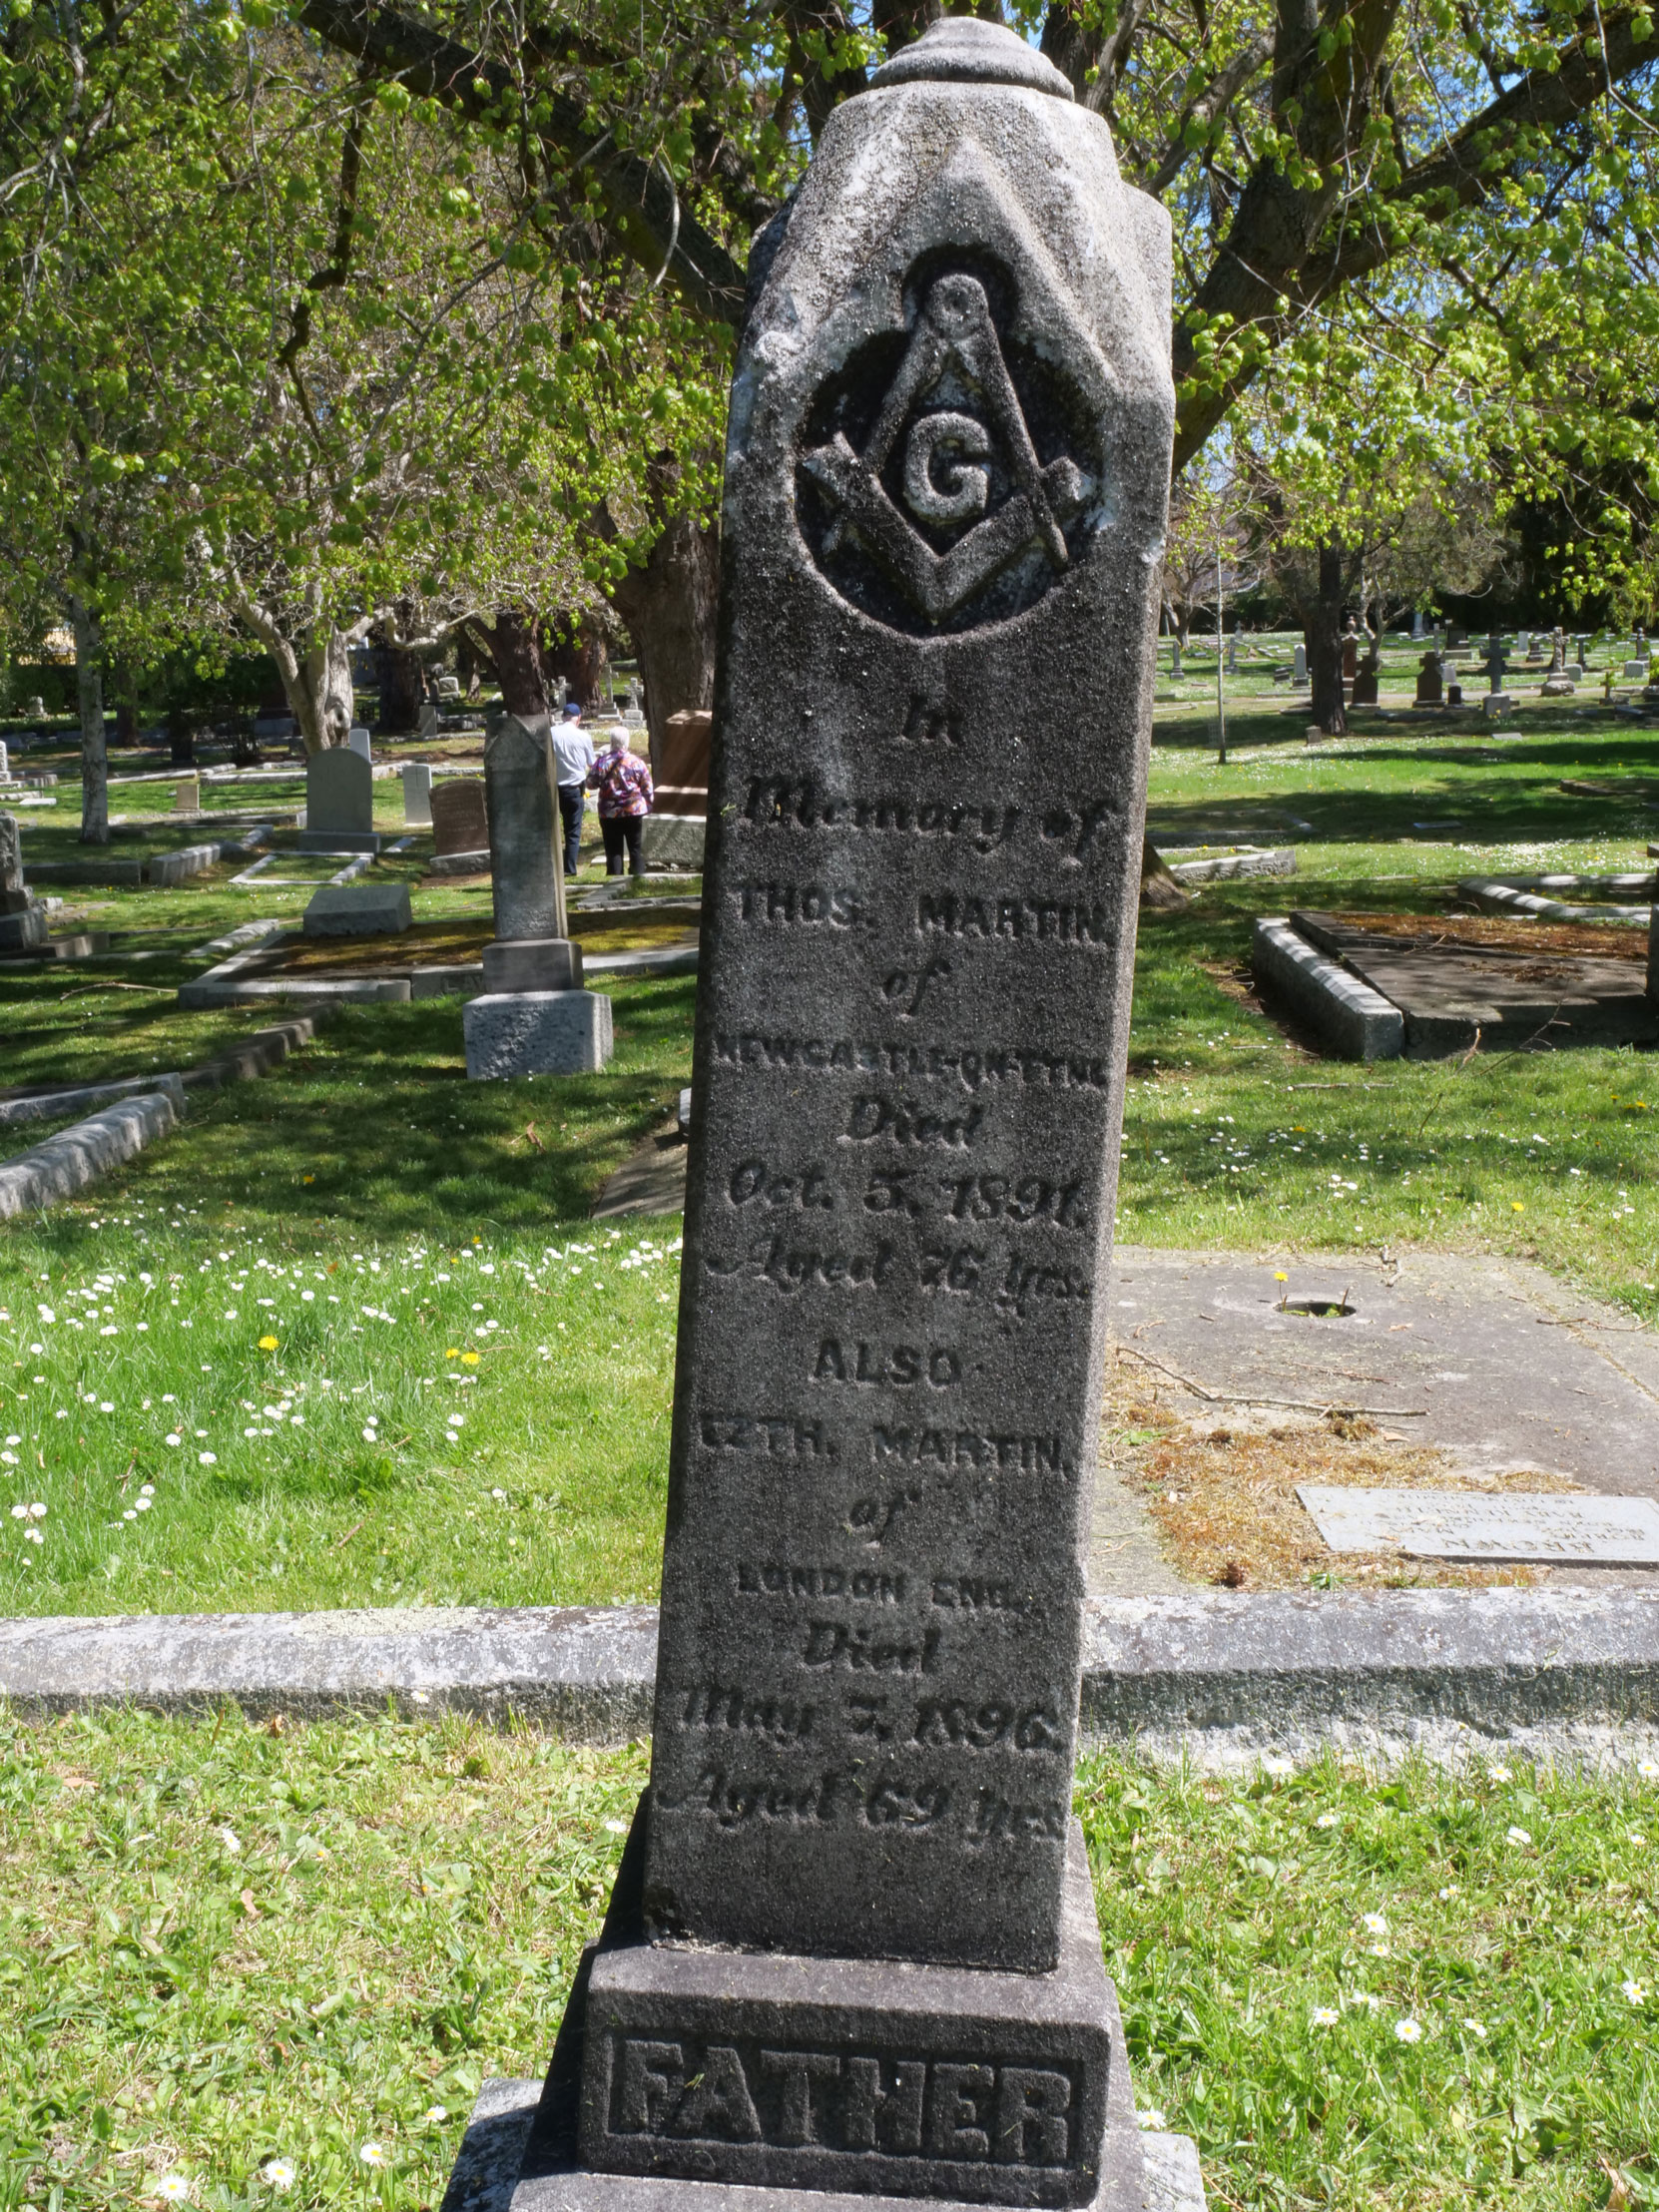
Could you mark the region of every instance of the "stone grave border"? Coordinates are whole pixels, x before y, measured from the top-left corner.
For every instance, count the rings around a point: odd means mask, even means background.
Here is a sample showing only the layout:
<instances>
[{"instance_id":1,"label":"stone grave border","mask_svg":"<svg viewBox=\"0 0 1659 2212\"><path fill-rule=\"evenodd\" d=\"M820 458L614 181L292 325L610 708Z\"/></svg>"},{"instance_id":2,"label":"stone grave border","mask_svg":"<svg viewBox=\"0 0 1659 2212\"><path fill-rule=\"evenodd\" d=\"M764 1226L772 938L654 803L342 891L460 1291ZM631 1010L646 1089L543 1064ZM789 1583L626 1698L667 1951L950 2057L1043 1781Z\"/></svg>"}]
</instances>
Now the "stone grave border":
<instances>
[{"instance_id":1,"label":"stone grave border","mask_svg":"<svg viewBox=\"0 0 1659 2212\"><path fill-rule=\"evenodd\" d=\"M1242 847L1223 853L1185 860L1165 858L1170 874L1183 884L1235 878L1288 876L1297 873L1297 854L1294 848L1266 848Z\"/></svg>"},{"instance_id":2,"label":"stone grave border","mask_svg":"<svg viewBox=\"0 0 1659 2212\"><path fill-rule=\"evenodd\" d=\"M1611 1589L1244 1593L1205 1591L1085 1600L1081 1723L1084 1742L1225 1771L1247 1770L1264 1756L1315 1756L1328 1749L1383 1763L1413 1752L1452 1766L1496 1749L1595 1766L1621 1766L1659 1751L1659 1591ZM253 1719L389 1711L410 1719L461 1711L497 1726L529 1724L572 1744L619 1745L649 1734L655 1676L657 1608L653 1607L479 1608L97 1618L16 1618L0 1621L0 1697L33 1716L122 1706L184 1714L236 1709Z\"/></svg>"},{"instance_id":3,"label":"stone grave border","mask_svg":"<svg viewBox=\"0 0 1659 2212\"><path fill-rule=\"evenodd\" d=\"M1342 1057L1362 1062L1402 1057L1405 1037L1404 1015L1392 1002L1311 944L1292 925L1288 917L1262 917L1254 925L1251 953L1252 974L1295 1016L1305 1020L1325 1044Z\"/></svg>"},{"instance_id":4,"label":"stone grave border","mask_svg":"<svg viewBox=\"0 0 1659 2212\"><path fill-rule=\"evenodd\" d=\"M328 1016L325 1011L256 1032L227 1051L193 1067L108 1085L76 1086L0 1103L0 1126L45 1117L103 1098L113 1102L0 1166L0 1221L43 1210L86 1187L177 1127L186 1110L186 1093L193 1089L220 1089L230 1082L262 1076L280 1064L291 1050L311 1041Z\"/></svg>"},{"instance_id":5,"label":"stone grave border","mask_svg":"<svg viewBox=\"0 0 1659 2212\"><path fill-rule=\"evenodd\" d=\"M1647 927L1659 888L1659 875L1649 871L1609 876L1482 876L1461 878L1455 887L1458 899L1480 911L1552 921L1591 922ZM1603 894L1611 901L1619 890L1644 894L1642 903L1587 904L1566 902L1540 893L1546 889L1577 889Z\"/></svg>"},{"instance_id":6,"label":"stone grave border","mask_svg":"<svg viewBox=\"0 0 1659 2212\"><path fill-rule=\"evenodd\" d=\"M394 975L339 980L271 977L257 971L272 954L305 941L301 930L279 922L202 976L180 986L179 1005L195 1009L253 1004L292 997L319 1003L401 1003L451 995L468 999L485 994L483 962L413 965ZM698 946L600 953L582 963L585 977L663 976L698 972Z\"/></svg>"},{"instance_id":7,"label":"stone grave border","mask_svg":"<svg viewBox=\"0 0 1659 2212\"><path fill-rule=\"evenodd\" d=\"M266 821L239 837L191 845L152 855L150 859L42 862L32 867L25 863L25 878L28 883L106 888L173 887L226 859L250 856L273 834L275 826Z\"/></svg>"}]
</instances>

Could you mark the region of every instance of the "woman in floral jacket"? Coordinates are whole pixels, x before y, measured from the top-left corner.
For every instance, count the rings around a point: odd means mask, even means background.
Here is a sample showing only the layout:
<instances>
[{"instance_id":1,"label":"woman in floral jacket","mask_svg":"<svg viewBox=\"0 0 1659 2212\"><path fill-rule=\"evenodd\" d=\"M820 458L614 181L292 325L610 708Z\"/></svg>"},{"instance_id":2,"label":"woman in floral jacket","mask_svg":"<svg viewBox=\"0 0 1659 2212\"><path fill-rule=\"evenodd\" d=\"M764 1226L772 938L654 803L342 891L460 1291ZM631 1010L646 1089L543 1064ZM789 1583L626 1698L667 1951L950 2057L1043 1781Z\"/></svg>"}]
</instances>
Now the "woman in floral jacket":
<instances>
[{"instance_id":1,"label":"woman in floral jacket","mask_svg":"<svg viewBox=\"0 0 1659 2212\"><path fill-rule=\"evenodd\" d=\"M610 750L601 756L588 776L589 789L597 789L599 818L609 875L622 875L625 845L631 874L638 876L645 874L642 846L642 822L653 806L654 792L648 764L629 751L625 727L617 726L610 734Z\"/></svg>"}]
</instances>

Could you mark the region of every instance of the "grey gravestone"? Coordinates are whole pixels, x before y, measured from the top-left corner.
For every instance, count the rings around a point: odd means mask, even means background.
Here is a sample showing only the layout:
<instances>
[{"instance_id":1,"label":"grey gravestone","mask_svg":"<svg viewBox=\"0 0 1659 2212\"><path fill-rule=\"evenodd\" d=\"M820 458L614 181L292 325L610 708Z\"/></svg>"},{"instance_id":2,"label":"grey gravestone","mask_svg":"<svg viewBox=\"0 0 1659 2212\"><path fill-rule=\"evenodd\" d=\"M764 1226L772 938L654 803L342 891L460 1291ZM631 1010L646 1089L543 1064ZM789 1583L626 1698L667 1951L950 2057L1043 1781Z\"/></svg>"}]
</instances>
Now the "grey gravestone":
<instances>
[{"instance_id":1,"label":"grey gravestone","mask_svg":"<svg viewBox=\"0 0 1659 2212\"><path fill-rule=\"evenodd\" d=\"M1308 681L1308 664L1306 646L1303 642L1298 642L1294 650L1293 673L1293 682L1299 685L1304 684Z\"/></svg>"},{"instance_id":2,"label":"grey gravestone","mask_svg":"<svg viewBox=\"0 0 1659 2212\"><path fill-rule=\"evenodd\" d=\"M549 719L543 715L530 724L514 715L503 715L490 727L485 750L485 779L496 932L503 940L561 938L566 935L562 872L557 847L561 828L552 765Z\"/></svg>"},{"instance_id":3,"label":"grey gravestone","mask_svg":"<svg viewBox=\"0 0 1659 2212\"><path fill-rule=\"evenodd\" d=\"M1415 703L1420 706L1439 706L1443 700L1443 676L1441 660L1437 652L1430 650L1423 654L1415 686Z\"/></svg>"},{"instance_id":4,"label":"grey gravestone","mask_svg":"<svg viewBox=\"0 0 1659 2212\"><path fill-rule=\"evenodd\" d=\"M458 700L461 695L461 688L458 678L452 675L444 675L437 678L436 689L439 700Z\"/></svg>"},{"instance_id":5,"label":"grey gravestone","mask_svg":"<svg viewBox=\"0 0 1659 2212\"><path fill-rule=\"evenodd\" d=\"M514 2204L577 2212L636 2176L638 2207L677 2203L676 2181L1011 2205L1133 2205L1142 2170L1128 2071L1070 1801L1080 1682L1083 1570L1094 1468L1172 425L1168 217L1120 181L1107 128L1042 56L1000 26L942 19L831 114L804 186L764 245L734 378L682 1303L651 1784L588 1977L579 2074L568 2021Z\"/></svg>"},{"instance_id":6,"label":"grey gravestone","mask_svg":"<svg viewBox=\"0 0 1659 2212\"><path fill-rule=\"evenodd\" d=\"M1225 668L1227 674L1237 674L1238 635L1236 631L1228 634L1226 644Z\"/></svg>"},{"instance_id":7,"label":"grey gravestone","mask_svg":"<svg viewBox=\"0 0 1659 2212\"><path fill-rule=\"evenodd\" d=\"M366 760L353 749L333 747L311 755L306 767L306 826L299 838L300 850L378 851L380 841L372 829L372 772Z\"/></svg>"},{"instance_id":8,"label":"grey gravestone","mask_svg":"<svg viewBox=\"0 0 1659 2212\"><path fill-rule=\"evenodd\" d=\"M1380 650L1373 645L1358 664L1355 672L1351 702L1355 707L1379 704Z\"/></svg>"},{"instance_id":9,"label":"grey gravestone","mask_svg":"<svg viewBox=\"0 0 1659 2212\"><path fill-rule=\"evenodd\" d=\"M432 772L430 766L423 764L405 764L401 770L404 819L407 826L413 828L430 828L432 824Z\"/></svg>"},{"instance_id":10,"label":"grey gravestone","mask_svg":"<svg viewBox=\"0 0 1659 2212\"><path fill-rule=\"evenodd\" d=\"M10 780L9 750L7 745L4 741L0 741L0 784Z\"/></svg>"},{"instance_id":11,"label":"grey gravestone","mask_svg":"<svg viewBox=\"0 0 1659 2212\"><path fill-rule=\"evenodd\" d=\"M1420 642L1425 635L1423 610L1418 608L1413 610L1412 623L1410 635L1412 642Z\"/></svg>"},{"instance_id":12,"label":"grey gravestone","mask_svg":"<svg viewBox=\"0 0 1659 2212\"><path fill-rule=\"evenodd\" d=\"M462 1012L468 1078L475 1080L513 1079L534 1075L569 1075L599 1072L610 1059L613 1044L610 999L580 988L565 987L549 990L488 993L468 1000Z\"/></svg>"},{"instance_id":13,"label":"grey gravestone","mask_svg":"<svg viewBox=\"0 0 1659 2212\"><path fill-rule=\"evenodd\" d=\"M22 864L21 830L16 816L0 812L0 950L32 950L47 942L48 928L45 910L29 896L25 883Z\"/></svg>"},{"instance_id":14,"label":"grey gravestone","mask_svg":"<svg viewBox=\"0 0 1659 2212\"><path fill-rule=\"evenodd\" d=\"M1503 680L1506 670L1505 653L1500 639L1494 635L1489 637L1483 663L1488 681L1488 694L1481 700L1482 712L1488 716L1509 711L1514 703L1511 698L1503 689Z\"/></svg>"},{"instance_id":15,"label":"grey gravestone","mask_svg":"<svg viewBox=\"0 0 1659 2212\"><path fill-rule=\"evenodd\" d=\"M1334 1552L1399 1550L1408 1556L1470 1561L1659 1566L1659 1505L1646 1498L1517 1493L1495 1496L1455 1491L1352 1489L1320 1485L1298 1485L1298 1496Z\"/></svg>"},{"instance_id":16,"label":"grey gravestone","mask_svg":"<svg viewBox=\"0 0 1659 2212\"><path fill-rule=\"evenodd\" d=\"M352 726L347 733L347 745L350 750L356 753L367 763L372 764L371 737L370 731L365 726Z\"/></svg>"},{"instance_id":17,"label":"grey gravestone","mask_svg":"<svg viewBox=\"0 0 1659 2212\"><path fill-rule=\"evenodd\" d=\"M449 781L433 789L430 802L435 852L440 857L458 854L488 856L489 834L483 782L472 779Z\"/></svg>"},{"instance_id":18,"label":"grey gravestone","mask_svg":"<svg viewBox=\"0 0 1659 2212\"><path fill-rule=\"evenodd\" d=\"M1176 636L1171 638L1171 681L1179 682L1183 680L1182 655L1180 637Z\"/></svg>"}]
</instances>

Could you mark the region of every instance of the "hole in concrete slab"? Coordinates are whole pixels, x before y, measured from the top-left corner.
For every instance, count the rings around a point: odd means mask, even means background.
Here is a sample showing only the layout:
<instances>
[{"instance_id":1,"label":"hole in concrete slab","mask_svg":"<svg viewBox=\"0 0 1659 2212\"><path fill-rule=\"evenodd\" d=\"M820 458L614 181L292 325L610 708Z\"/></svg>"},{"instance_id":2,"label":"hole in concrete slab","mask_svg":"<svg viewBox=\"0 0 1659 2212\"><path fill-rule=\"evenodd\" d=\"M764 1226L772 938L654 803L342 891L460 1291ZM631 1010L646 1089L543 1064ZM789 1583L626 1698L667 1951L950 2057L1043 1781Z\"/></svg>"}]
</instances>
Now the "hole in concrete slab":
<instances>
[{"instance_id":1,"label":"hole in concrete slab","mask_svg":"<svg viewBox=\"0 0 1659 2212\"><path fill-rule=\"evenodd\" d=\"M1280 1310L1290 1313L1325 1319L1348 1318L1358 1311L1346 1298L1303 1297L1286 1299Z\"/></svg>"}]
</instances>

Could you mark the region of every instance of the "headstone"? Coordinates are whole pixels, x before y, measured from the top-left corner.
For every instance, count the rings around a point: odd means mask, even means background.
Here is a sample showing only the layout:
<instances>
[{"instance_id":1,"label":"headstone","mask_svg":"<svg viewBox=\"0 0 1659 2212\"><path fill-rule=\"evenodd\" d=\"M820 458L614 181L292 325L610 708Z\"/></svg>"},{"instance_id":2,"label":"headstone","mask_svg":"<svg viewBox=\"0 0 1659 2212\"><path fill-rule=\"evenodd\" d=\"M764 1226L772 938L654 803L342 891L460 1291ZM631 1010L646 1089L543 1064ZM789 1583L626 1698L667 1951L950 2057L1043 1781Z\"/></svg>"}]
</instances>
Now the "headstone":
<instances>
[{"instance_id":1,"label":"headstone","mask_svg":"<svg viewBox=\"0 0 1659 2212\"><path fill-rule=\"evenodd\" d=\"M1359 664L1355 675L1351 702L1355 707L1379 704L1380 656L1378 650L1374 645Z\"/></svg>"},{"instance_id":2,"label":"headstone","mask_svg":"<svg viewBox=\"0 0 1659 2212\"><path fill-rule=\"evenodd\" d=\"M1522 630L1518 634L1516 651L1519 658L1525 659L1532 657L1532 637L1529 631Z\"/></svg>"},{"instance_id":3,"label":"headstone","mask_svg":"<svg viewBox=\"0 0 1659 2212\"><path fill-rule=\"evenodd\" d=\"M1107 128L1038 52L999 25L944 17L833 111L754 298L738 358L725 498L714 780L651 1784L586 1985L578 2150L520 2182L517 2211L670 2203L677 2182L764 2187L770 2212L857 2195L1037 2206L1137 2204L1143 2160L1071 1794L1109 1264L1171 440L1168 217L1120 182Z\"/></svg>"},{"instance_id":4,"label":"headstone","mask_svg":"<svg viewBox=\"0 0 1659 2212\"><path fill-rule=\"evenodd\" d=\"M1460 682L1453 680L1447 682L1446 693L1446 704L1448 708L1460 707L1463 703L1463 694Z\"/></svg>"},{"instance_id":5,"label":"headstone","mask_svg":"<svg viewBox=\"0 0 1659 2212\"><path fill-rule=\"evenodd\" d=\"M312 755L307 762L306 791L306 823L299 838L300 850L378 851L380 840L372 829L372 775L368 762L352 747L330 747Z\"/></svg>"},{"instance_id":6,"label":"headstone","mask_svg":"<svg viewBox=\"0 0 1659 2212\"><path fill-rule=\"evenodd\" d=\"M1513 703L1510 696L1503 691L1503 679L1506 672L1506 659L1501 641L1495 634L1488 638L1483 664L1488 680L1488 694L1481 702L1482 712L1488 716L1509 711Z\"/></svg>"},{"instance_id":7,"label":"headstone","mask_svg":"<svg viewBox=\"0 0 1659 2212\"><path fill-rule=\"evenodd\" d=\"M683 710L667 717L658 759L654 766L654 799L650 821L664 815L705 818L707 809L713 717L708 710Z\"/></svg>"},{"instance_id":8,"label":"headstone","mask_svg":"<svg viewBox=\"0 0 1659 2212\"><path fill-rule=\"evenodd\" d=\"M411 828L430 828L432 824L432 771L428 764L408 763L401 768L404 823Z\"/></svg>"},{"instance_id":9,"label":"headstone","mask_svg":"<svg viewBox=\"0 0 1659 2212\"><path fill-rule=\"evenodd\" d=\"M0 741L0 784L10 780L10 773L9 750L6 742Z\"/></svg>"},{"instance_id":10,"label":"headstone","mask_svg":"<svg viewBox=\"0 0 1659 2212\"><path fill-rule=\"evenodd\" d=\"M1441 706L1443 699L1443 674L1440 656L1431 648L1422 655L1415 685L1415 703L1420 706Z\"/></svg>"},{"instance_id":11,"label":"headstone","mask_svg":"<svg viewBox=\"0 0 1659 2212\"><path fill-rule=\"evenodd\" d=\"M436 685L436 692L439 700L457 700L461 695L461 688L458 678L453 675L443 675L438 677Z\"/></svg>"},{"instance_id":12,"label":"headstone","mask_svg":"<svg viewBox=\"0 0 1659 2212\"><path fill-rule=\"evenodd\" d=\"M1558 625L1551 633L1551 646L1550 669L1551 674L1563 671L1565 667L1565 640L1563 631Z\"/></svg>"},{"instance_id":13,"label":"headstone","mask_svg":"<svg viewBox=\"0 0 1659 2212\"><path fill-rule=\"evenodd\" d=\"M435 854L440 858L460 855L477 856L481 865L488 863L489 837L483 781L472 779L456 779L434 786L430 798Z\"/></svg>"},{"instance_id":14,"label":"headstone","mask_svg":"<svg viewBox=\"0 0 1659 2212\"><path fill-rule=\"evenodd\" d=\"M25 717L32 720L39 720L45 718L46 710L43 699L40 695L35 695L25 705L22 711Z\"/></svg>"},{"instance_id":15,"label":"headstone","mask_svg":"<svg viewBox=\"0 0 1659 2212\"><path fill-rule=\"evenodd\" d=\"M1413 609L1411 633L1410 634L1412 642L1420 642L1424 636L1424 617L1422 608Z\"/></svg>"},{"instance_id":16,"label":"headstone","mask_svg":"<svg viewBox=\"0 0 1659 2212\"><path fill-rule=\"evenodd\" d=\"M1296 1492L1333 1551L1399 1551L1408 1556L1464 1561L1659 1566L1659 1505L1642 1496L1567 1497L1559 1494L1509 1492L1499 1497L1460 1491L1365 1489L1303 1483Z\"/></svg>"},{"instance_id":17,"label":"headstone","mask_svg":"<svg viewBox=\"0 0 1659 2212\"><path fill-rule=\"evenodd\" d=\"M369 730L363 726L353 726L348 730L347 746L367 763L372 764L371 737Z\"/></svg>"},{"instance_id":18,"label":"headstone","mask_svg":"<svg viewBox=\"0 0 1659 2212\"><path fill-rule=\"evenodd\" d=\"M438 705L430 699L421 703L417 724L417 736L423 740L433 740L441 736L441 719Z\"/></svg>"},{"instance_id":19,"label":"headstone","mask_svg":"<svg viewBox=\"0 0 1659 2212\"><path fill-rule=\"evenodd\" d=\"M1183 681L1182 648L1179 636L1171 636L1171 678L1173 682Z\"/></svg>"},{"instance_id":20,"label":"headstone","mask_svg":"<svg viewBox=\"0 0 1659 2212\"><path fill-rule=\"evenodd\" d=\"M1631 656L1624 661L1622 674L1625 681L1645 682L1648 669L1648 662Z\"/></svg>"},{"instance_id":21,"label":"headstone","mask_svg":"<svg viewBox=\"0 0 1659 2212\"><path fill-rule=\"evenodd\" d=\"M1299 641L1294 648L1293 675L1293 682L1299 686L1308 683L1308 663L1306 645Z\"/></svg>"},{"instance_id":22,"label":"headstone","mask_svg":"<svg viewBox=\"0 0 1659 2212\"><path fill-rule=\"evenodd\" d=\"M1357 677L1359 662L1359 641L1351 619L1341 639L1342 659L1342 675L1345 682L1352 682Z\"/></svg>"},{"instance_id":23,"label":"headstone","mask_svg":"<svg viewBox=\"0 0 1659 2212\"><path fill-rule=\"evenodd\" d=\"M582 986L581 955L567 934L560 846L562 831L556 794L549 718L502 715L491 725L484 751L496 939L483 949L485 993L469 1001L462 1013L469 1077L489 1079L599 1071L610 1051L609 1004L602 1015ZM562 995L589 1003L563 1009L548 1002Z\"/></svg>"},{"instance_id":24,"label":"headstone","mask_svg":"<svg viewBox=\"0 0 1659 2212\"><path fill-rule=\"evenodd\" d=\"M302 933L308 936L364 936L405 932L411 925L411 897L406 883L324 885L317 890L305 908L302 919Z\"/></svg>"},{"instance_id":25,"label":"headstone","mask_svg":"<svg viewBox=\"0 0 1659 2212\"><path fill-rule=\"evenodd\" d=\"M1235 631L1227 635L1225 661L1225 671L1229 674L1236 674L1238 670L1237 658L1238 644L1238 633Z\"/></svg>"},{"instance_id":26,"label":"headstone","mask_svg":"<svg viewBox=\"0 0 1659 2212\"><path fill-rule=\"evenodd\" d=\"M1566 649L1564 632L1558 625L1551 634L1549 667L1539 693L1546 698L1572 697L1575 693L1575 682L1566 665Z\"/></svg>"},{"instance_id":27,"label":"headstone","mask_svg":"<svg viewBox=\"0 0 1659 2212\"><path fill-rule=\"evenodd\" d=\"M180 779L176 787L175 813L182 818L193 819L201 815L201 786L199 777Z\"/></svg>"},{"instance_id":28,"label":"headstone","mask_svg":"<svg viewBox=\"0 0 1659 2212\"><path fill-rule=\"evenodd\" d=\"M1577 634L1575 638L1577 667L1583 672L1588 672L1587 650L1589 641L1586 634Z\"/></svg>"},{"instance_id":29,"label":"headstone","mask_svg":"<svg viewBox=\"0 0 1659 2212\"><path fill-rule=\"evenodd\" d=\"M31 898L25 883L22 861L21 830L16 816L0 811L0 951L34 950L47 942L48 928L45 910Z\"/></svg>"}]
</instances>

